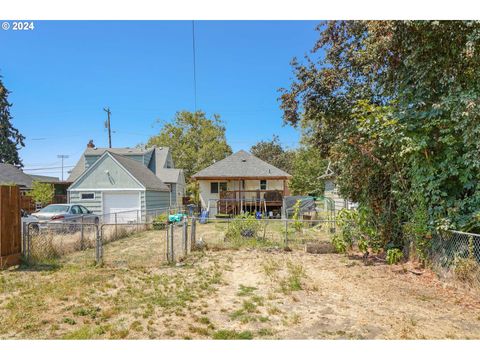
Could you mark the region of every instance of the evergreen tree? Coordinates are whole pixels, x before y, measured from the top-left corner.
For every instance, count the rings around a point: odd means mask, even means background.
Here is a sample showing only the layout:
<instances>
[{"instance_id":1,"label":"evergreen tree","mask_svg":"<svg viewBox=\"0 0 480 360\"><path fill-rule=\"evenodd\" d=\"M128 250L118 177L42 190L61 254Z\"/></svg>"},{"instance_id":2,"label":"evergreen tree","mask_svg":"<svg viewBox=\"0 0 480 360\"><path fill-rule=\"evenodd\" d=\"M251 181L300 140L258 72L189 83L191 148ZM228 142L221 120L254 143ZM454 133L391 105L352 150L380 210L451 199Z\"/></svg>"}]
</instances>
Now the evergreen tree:
<instances>
[{"instance_id":1,"label":"evergreen tree","mask_svg":"<svg viewBox=\"0 0 480 360\"><path fill-rule=\"evenodd\" d=\"M3 84L1 77L0 78L0 162L10 164L17 166L23 166L20 158L18 152L20 148L25 146L24 141L25 137L15 128L12 126L11 121L12 117L9 110L11 105L8 101L8 96L9 92Z\"/></svg>"}]
</instances>

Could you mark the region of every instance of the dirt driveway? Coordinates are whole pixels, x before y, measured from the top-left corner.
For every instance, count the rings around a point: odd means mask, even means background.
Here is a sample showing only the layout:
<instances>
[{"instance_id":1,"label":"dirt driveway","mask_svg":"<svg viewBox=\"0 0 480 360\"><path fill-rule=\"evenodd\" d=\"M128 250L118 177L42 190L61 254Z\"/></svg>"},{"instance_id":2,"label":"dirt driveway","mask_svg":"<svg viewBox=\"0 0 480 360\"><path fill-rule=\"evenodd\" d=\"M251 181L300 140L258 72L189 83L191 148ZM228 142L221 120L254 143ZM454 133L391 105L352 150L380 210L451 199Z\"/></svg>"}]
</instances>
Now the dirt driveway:
<instances>
[{"instance_id":1,"label":"dirt driveway","mask_svg":"<svg viewBox=\"0 0 480 360\"><path fill-rule=\"evenodd\" d=\"M457 289L439 282L431 272L410 271L408 266L388 266L381 262L366 265L359 259L337 254L308 254L299 250L291 251L255 249L195 252L180 266L119 267L115 266L86 266L84 261L75 261L75 255L49 268L15 270L0 272L0 338L57 338L80 339L97 338L262 339L480 339L480 294ZM149 252L149 234L131 239L127 246L132 247L138 241L140 251Z\"/></svg>"}]
</instances>

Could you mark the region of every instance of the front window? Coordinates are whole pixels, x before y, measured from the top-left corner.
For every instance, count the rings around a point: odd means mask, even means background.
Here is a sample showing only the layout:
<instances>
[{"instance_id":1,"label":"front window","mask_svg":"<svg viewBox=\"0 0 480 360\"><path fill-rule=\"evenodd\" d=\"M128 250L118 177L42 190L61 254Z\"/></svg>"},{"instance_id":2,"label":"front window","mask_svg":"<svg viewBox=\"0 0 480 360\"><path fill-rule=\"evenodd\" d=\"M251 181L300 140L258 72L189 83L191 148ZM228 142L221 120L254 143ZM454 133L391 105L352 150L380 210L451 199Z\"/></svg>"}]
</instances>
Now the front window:
<instances>
[{"instance_id":1,"label":"front window","mask_svg":"<svg viewBox=\"0 0 480 360\"><path fill-rule=\"evenodd\" d=\"M260 190L267 190L267 180L260 180Z\"/></svg>"},{"instance_id":2,"label":"front window","mask_svg":"<svg viewBox=\"0 0 480 360\"><path fill-rule=\"evenodd\" d=\"M227 191L227 182L211 182L211 189L210 193L212 194L216 194L220 192L218 191Z\"/></svg>"}]
</instances>

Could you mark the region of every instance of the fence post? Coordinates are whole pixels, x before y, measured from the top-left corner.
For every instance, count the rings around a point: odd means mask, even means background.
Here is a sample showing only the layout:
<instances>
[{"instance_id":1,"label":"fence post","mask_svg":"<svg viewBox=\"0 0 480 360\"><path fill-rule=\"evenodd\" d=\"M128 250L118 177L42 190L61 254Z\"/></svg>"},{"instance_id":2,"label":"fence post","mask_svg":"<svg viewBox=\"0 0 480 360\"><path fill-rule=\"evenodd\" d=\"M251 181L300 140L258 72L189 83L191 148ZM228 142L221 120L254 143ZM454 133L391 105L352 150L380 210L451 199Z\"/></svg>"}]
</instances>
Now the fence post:
<instances>
[{"instance_id":1,"label":"fence post","mask_svg":"<svg viewBox=\"0 0 480 360\"><path fill-rule=\"evenodd\" d=\"M194 250L196 241L196 220L194 216L193 215L191 222L191 226L190 243L190 252L192 252Z\"/></svg>"},{"instance_id":2,"label":"fence post","mask_svg":"<svg viewBox=\"0 0 480 360\"><path fill-rule=\"evenodd\" d=\"M168 241L169 255L170 255L169 260L170 263L173 263L175 258L174 253L174 224L170 224L169 227L169 237Z\"/></svg>"},{"instance_id":3,"label":"fence post","mask_svg":"<svg viewBox=\"0 0 480 360\"><path fill-rule=\"evenodd\" d=\"M137 220L136 223L137 221L136 229L138 233L139 230L139 210L137 210Z\"/></svg>"},{"instance_id":4,"label":"fence post","mask_svg":"<svg viewBox=\"0 0 480 360\"><path fill-rule=\"evenodd\" d=\"M102 263L102 252L101 239L99 225L95 225L96 229L96 245L95 249L96 259L96 264L99 265Z\"/></svg>"},{"instance_id":5,"label":"fence post","mask_svg":"<svg viewBox=\"0 0 480 360\"><path fill-rule=\"evenodd\" d=\"M81 227L80 232L81 230L80 241L80 250L84 250L84 215L82 215L81 218Z\"/></svg>"},{"instance_id":6,"label":"fence post","mask_svg":"<svg viewBox=\"0 0 480 360\"><path fill-rule=\"evenodd\" d=\"M188 222L187 218L184 218L183 225L182 238L183 242L184 256L187 256L188 254Z\"/></svg>"},{"instance_id":7,"label":"fence post","mask_svg":"<svg viewBox=\"0 0 480 360\"><path fill-rule=\"evenodd\" d=\"M285 247L289 246L288 245L288 220L286 217L285 222Z\"/></svg>"},{"instance_id":8,"label":"fence post","mask_svg":"<svg viewBox=\"0 0 480 360\"><path fill-rule=\"evenodd\" d=\"M119 239L118 238L117 220L117 213L114 214L115 226L115 240Z\"/></svg>"}]
</instances>

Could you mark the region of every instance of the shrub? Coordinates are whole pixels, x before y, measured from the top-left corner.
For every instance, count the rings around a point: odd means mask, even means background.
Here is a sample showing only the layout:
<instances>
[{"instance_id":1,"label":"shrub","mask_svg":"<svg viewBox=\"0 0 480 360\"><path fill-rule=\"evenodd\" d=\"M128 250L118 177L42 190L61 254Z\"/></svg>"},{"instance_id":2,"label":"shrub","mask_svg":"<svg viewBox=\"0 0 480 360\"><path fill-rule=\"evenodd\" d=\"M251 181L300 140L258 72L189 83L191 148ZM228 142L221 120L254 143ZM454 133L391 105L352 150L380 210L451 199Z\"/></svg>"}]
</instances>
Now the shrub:
<instances>
[{"instance_id":1,"label":"shrub","mask_svg":"<svg viewBox=\"0 0 480 360\"><path fill-rule=\"evenodd\" d=\"M227 231L225 235L225 240L230 241L239 241L244 240L250 238L257 238L257 234L260 229L260 222L253 216L246 215L244 216L239 216L230 221L228 227Z\"/></svg>"},{"instance_id":2,"label":"shrub","mask_svg":"<svg viewBox=\"0 0 480 360\"><path fill-rule=\"evenodd\" d=\"M367 255L369 250L378 251L381 247L378 232L375 225L371 221L371 216L366 208L360 208L357 210L353 210L341 209L337 216L337 223L340 229L340 233L335 235L332 239L332 243L337 252L345 252L353 247L356 243L359 249Z\"/></svg>"},{"instance_id":3,"label":"shrub","mask_svg":"<svg viewBox=\"0 0 480 360\"><path fill-rule=\"evenodd\" d=\"M166 228L166 225L168 220L168 216L166 213L162 213L154 218L152 222L154 230L161 230Z\"/></svg>"},{"instance_id":4,"label":"shrub","mask_svg":"<svg viewBox=\"0 0 480 360\"><path fill-rule=\"evenodd\" d=\"M387 256L386 258L387 264L391 265L399 263L403 258L403 253L400 249L396 248L391 249L387 250Z\"/></svg>"}]
</instances>

